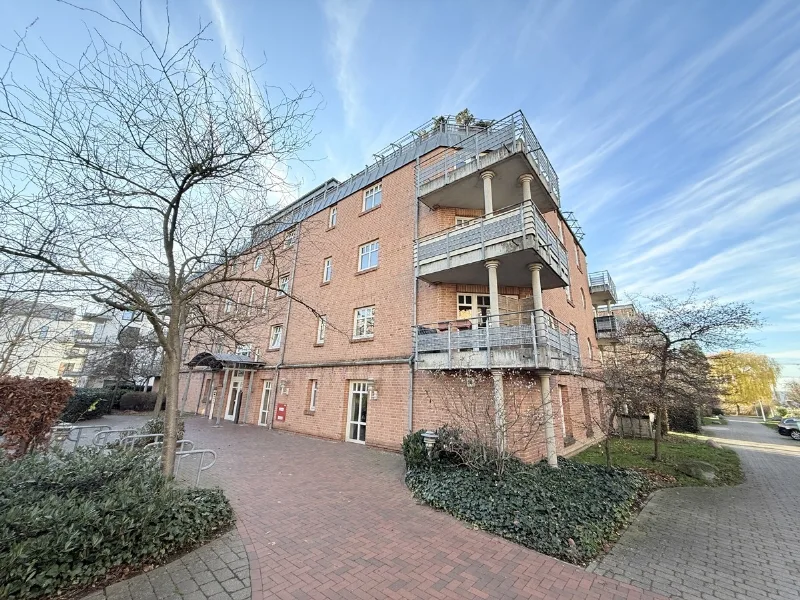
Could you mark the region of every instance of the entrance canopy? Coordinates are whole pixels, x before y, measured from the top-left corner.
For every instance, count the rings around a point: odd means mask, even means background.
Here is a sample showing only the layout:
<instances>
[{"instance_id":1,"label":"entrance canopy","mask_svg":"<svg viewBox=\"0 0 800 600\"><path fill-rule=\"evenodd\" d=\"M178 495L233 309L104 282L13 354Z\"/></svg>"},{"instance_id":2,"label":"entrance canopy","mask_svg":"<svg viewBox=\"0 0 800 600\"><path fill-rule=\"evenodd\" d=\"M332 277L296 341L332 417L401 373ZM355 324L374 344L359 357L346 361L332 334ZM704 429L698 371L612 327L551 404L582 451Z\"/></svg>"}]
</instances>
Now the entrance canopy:
<instances>
[{"instance_id":1,"label":"entrance canopy","mask_svg":"<svg viewBox=\"0 0 800 600\"><path fill-rule=\"evenodd\" d=\"M264 362L254 360L248 356L236 354L200 352L187 362L187 366L193 369L197 367L206 367L213 371L223 370L227 368L246 369L259 369L267 366Z\"/></svg>"}]
</instances>

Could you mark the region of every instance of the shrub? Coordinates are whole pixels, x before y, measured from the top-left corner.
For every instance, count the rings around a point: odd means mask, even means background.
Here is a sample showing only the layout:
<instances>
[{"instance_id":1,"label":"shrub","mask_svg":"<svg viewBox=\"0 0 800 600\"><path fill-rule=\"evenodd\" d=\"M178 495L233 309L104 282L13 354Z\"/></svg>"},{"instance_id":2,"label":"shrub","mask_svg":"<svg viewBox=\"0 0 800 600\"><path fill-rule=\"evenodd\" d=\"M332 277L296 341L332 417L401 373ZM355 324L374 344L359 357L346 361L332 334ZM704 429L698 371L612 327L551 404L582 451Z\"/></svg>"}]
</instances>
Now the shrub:
<instances>
[{"instance_id":1,"label":"shrub","mask_svg":"<svg viewBox=\"0 0 800 600\"><path fill-rule=\"evenodd\" d=\"M17 457L44 445L48 439L53 426L72 392L71 383L61 379L2 377L0 381L0 430L4 434L1 446L9 451L10 456Z\"/></svg>"},{"instance_id":2,"label":"shrub","mask_svg":"<svg viewBox=\"0 0 800 600\"><path fill-rule=\"evenodd\" d=\"M510 463L503 477L497 477L487 472L434 462L431 467L411 470L406 474L406 482L415 497L464 521L543 553L574 563L585 563L599 553L603 548L630 520L650 488L647 478L634 471L595 465L586 465L559 458L559 469L551 469L544 463L530 465L519 462Z\"/></svg>"},{"instance_id":3,"label":"shrub","mask_svg":"<svg viewBox=\"0 0 800 600\"><path fill-rule=\"evenodd\" d=\"M71 423L98 418L109 413L113 405L118 401L124 390L109 388L76 388L74 394L68 401L60 420Z\"/></svg>"},{"instance_id":4,"label":"shrub","mask_svg":"<svg viewBox=\"0 0 800 600\"><path fill-rule=\"evenodd\" d=\"M406 463L406 467L409 471L420 468L429 464L427 452L422 435L425 430L419 430L405 436L402 445L403 455Z\"/></svg>"},{"instance_id":5,"label":"shrub","mask_svg":"<svg viewBox=\"0 0 800 600\"><path fill-rule=\"evenodd\" d=\"M777 415L782 418L785 418L789 412L788 408L783 406L779 406L774 408L774 410Z\"/></svg>"},{"instance_id":6,"label":"shrub","mask_svg":"<svg viewBox=\"0 0 800 600\"><path fill-rule=\"evenodd\" d=\"M669 429L676 432L699 433L701 425L697 410L692 407L686 407L678 406L669 409L668 414Z\"/></svg>"},{"instance_id":7,"label":"shrub","mask_svg":"<svg viewBox=\"0 0 800 600\"><path fill-rule=\"evenodd\" d=\"M230 505L220 490L186 489L169 482L162 476L156 459L143 461L140 453L116 452L106 453L89 448L79 448L73 453L32 454L12 463L0 463L0 598L18 598L24 600L53 595L72 586L89 584L102 578L112 568L121 565L138 566L146 562L158 561L176 552L204 542L232 524L233 514Z\"/></svg>"},{"instance_id":8,"label":"shrub","mask_svg":"<svg viewBox=\"0 0 800 600\"><path fill-rule=\"evenodd\" d=\"M720 407L712 407L711 410L711 414L714 416L720 416L724 415L724 410Z\"/></svg>"},{"instance_id":9,"label":"shrub","mask_svg":"<svg viewBox=\"0 0 800 600\"><path fill-rule=\"evenodd\" d=\"M154 410L157 397L157 394L153 392L126 392L120 399L119 405L121 410L144 411Z\"/></svg>"},{"instance_id":10,"label":"shrub","mask_svg":"<svg viewBox=\"0 0 800 600\"><path fill-rule=\"evenodd\" d=\"M138 433L143 434L164 434L164 418L162 416L157 418L148 420L143 426L139 428ZM184 420L179 418L177 421L177 440L182 440L185 433L185 424Z\"/></svg>"}]
</instances>

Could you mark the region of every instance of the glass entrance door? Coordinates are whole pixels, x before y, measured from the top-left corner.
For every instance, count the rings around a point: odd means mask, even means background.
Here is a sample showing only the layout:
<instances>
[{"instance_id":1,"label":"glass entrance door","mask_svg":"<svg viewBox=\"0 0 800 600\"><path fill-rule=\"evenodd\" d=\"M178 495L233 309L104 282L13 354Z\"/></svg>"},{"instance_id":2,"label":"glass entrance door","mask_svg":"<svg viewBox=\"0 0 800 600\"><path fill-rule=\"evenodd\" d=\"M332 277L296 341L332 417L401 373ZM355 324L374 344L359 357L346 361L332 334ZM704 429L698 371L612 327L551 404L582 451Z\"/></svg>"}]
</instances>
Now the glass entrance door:
<instances>
[{"instance_id":1,"label":"glass entrance door","mask_svg":"<svg viewBox=\"0 0 800 600\"><path fill-rule=\"evenodd\" d=\"M238 404L241 398L241 390L243 381L243 377L241 378L235 378L231 381L231 385L227 402L225 416L225 420L234 420Z\"/></svg>"},{"instance_id":2,"label":"glass entrance door","mask_svg":"<svg viewBox=\"0 0 800 600\"><path fill-rule=\"evenodd\" d=\"M272 380L264 380L259 418L258 424L264 426L268 425L270 396Z\"/></svg>"},{"instance_id":3,"label":"glass entrance door","mask_svg":"<svg viewBox=\"0 0 800 600\"><path fill-rule=\"evenodd\" d=\"M364 381L351 381L348 411L348 420L346 436L347 441L359 443L365 443L368 399L368 382Z\"/></svg>"}]
</instances>

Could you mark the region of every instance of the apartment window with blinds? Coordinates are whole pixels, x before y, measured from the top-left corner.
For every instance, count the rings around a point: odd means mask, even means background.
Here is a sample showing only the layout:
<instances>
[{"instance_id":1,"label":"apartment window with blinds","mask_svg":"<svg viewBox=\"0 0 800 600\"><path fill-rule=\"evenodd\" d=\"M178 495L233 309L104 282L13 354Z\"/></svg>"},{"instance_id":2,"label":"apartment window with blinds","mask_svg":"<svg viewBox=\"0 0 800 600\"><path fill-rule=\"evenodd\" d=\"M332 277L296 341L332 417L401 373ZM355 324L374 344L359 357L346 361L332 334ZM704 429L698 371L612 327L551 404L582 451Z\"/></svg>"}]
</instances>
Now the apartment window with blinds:
<instances>
[{"instance_id":1,"label":"apartment window with blinds","mask_svg":"<svg viewBox=\"0 0 800 600\"><path fill-rule=\"evenodd\" d=\"M376 240L359 247L359 271L363 271L368 269L377 267L379 258L379 241Z\"/></svg>"},{"instance_id":2,"label":"apartment window with blinds","mask_svg":"<svg viewBox=\"0 0 800 600\"><path fill-rule=\"evenodd\" d=\"M377 207L382 203L382 184L378 182L378 184L364 191L363 211L367 211Z\"/></svg>"},{"instance_id":3,"label":"apartment window with blinds","mask_svg":"<svg viewBox=\"0 0 800 600\"><path fill-rule=\"evenodd\" d=\"M353 339L366 339L374 337L374 326L375 306L369 306L356 309L354 315L354 328Z\"/></svg>"}]
</instances>

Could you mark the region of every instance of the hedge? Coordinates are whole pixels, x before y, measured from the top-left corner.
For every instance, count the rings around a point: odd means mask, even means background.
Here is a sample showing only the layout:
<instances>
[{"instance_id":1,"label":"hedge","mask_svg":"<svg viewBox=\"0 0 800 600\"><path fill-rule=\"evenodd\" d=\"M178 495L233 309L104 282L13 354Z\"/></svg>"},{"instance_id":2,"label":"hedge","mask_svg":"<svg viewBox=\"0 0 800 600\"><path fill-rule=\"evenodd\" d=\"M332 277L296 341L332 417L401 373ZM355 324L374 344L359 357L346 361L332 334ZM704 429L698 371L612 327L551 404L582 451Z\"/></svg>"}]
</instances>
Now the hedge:
<instances>
[{"instance_id":1,"label":"hedge","mask_svg":"<svg viewBox=\"0 0 800 600\"><path fill-rule=\"evenodd\" d=\"M154 392L128 391L120 397L119 405L121 410L144 411L149 411L154 409L158 395Z\"/></svg>"},{"instance_id":2,"label":"hedge","mask_svg":"<svg viewBox=\"0 0 800 600\"><path fill-rule=\"evenodd\" d=\"M19 457L29 452L46 445L52 429L72 392L72 385L65 380L40 378L33 379L17 377L0 377L0 448L7 451L9 457Z\"/></svg>"},{"instance_id":3,"label":"hedge","mask_svg":"<svg viewBox=\"0 0 800 600\"><path fill-rule=\"evenodd\" d=\"M403 452L411 459L406 477L406 483L415 498L471 524L545 554L573 563L584 564L600 553L603 549L634 516L650 489L648 478L634 471L595 465L587 465L559 458L559 469L551 469L546 463L526 464L516 460L509 461L504 475L499 478L484 470L469 469L454 462L451 456L436 457L431 461L417 461L421 438L418 432L408 437Z\"/></svg>"},{"instance_id":4,"label":"hedge","mask_svg":"<svg viewBox=\"0 0 800 600\"><path fill-rule=\"evenodd\" d=\"M76 388L75 393L68 401L66 406L60 417L62 421L70 423L98 418L109 413L112 408L119 400L126 390L115 388Z\"/></svg>"},{"instance_id":5,"label":"hedge","mask_svg":"<svg viewBox=\"0 0 800 600\"><path fill-rule=\"evenodd\" d=\"M144 563L157 562L178 551L192 547L213 537L233 523L233 512L221 490L189 489L179 487L162 476L156 458L145 460L140 452L112 452L107 454L90 448L80 448L71 453L32 454L12 463L0 463L0 598L10 597L25 600L55 595L74 586L84 586L99 580L111 569L119 565L139 566Z\"/></svg>"},{"instance_id":6,"label":"hedge","mask_svg":"<svg viewBox=\"0 0 800 600\"><path fill-rule=\"evenodd\" d=\"M701 421L698 415L697 409L693 407L676 406L669 409L668 413L669 431L692 433L699 433L701 429Z\"/></svg>"}]
</instances>

